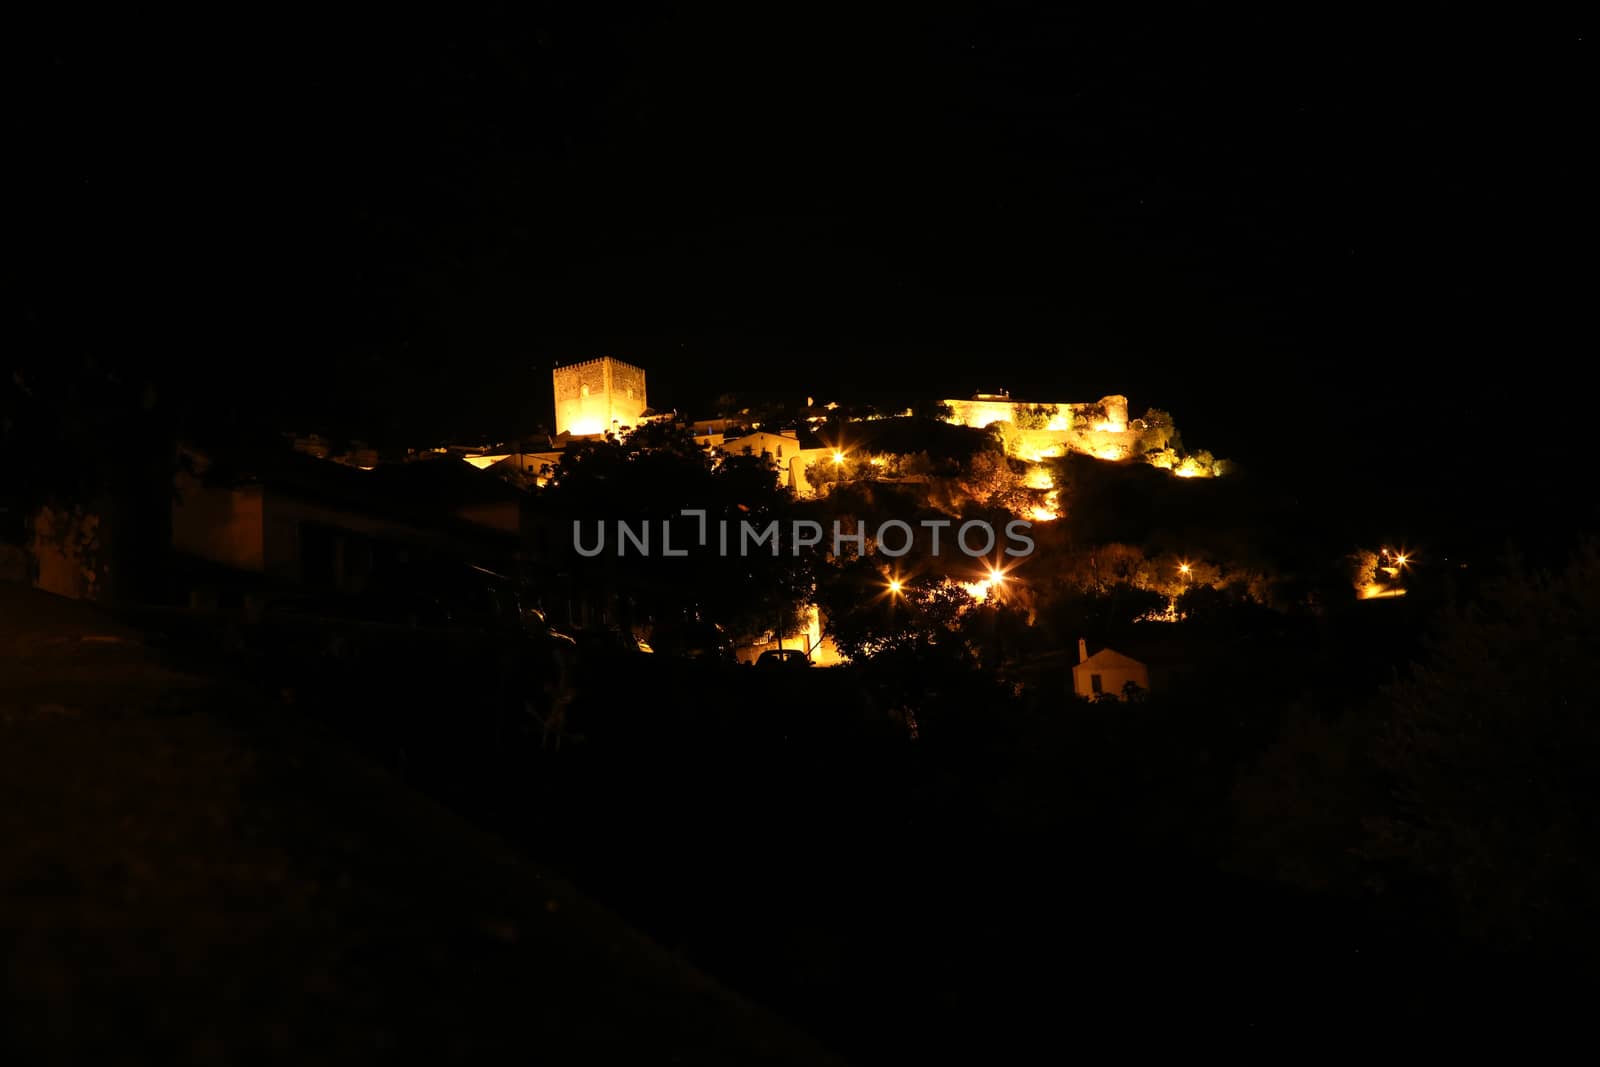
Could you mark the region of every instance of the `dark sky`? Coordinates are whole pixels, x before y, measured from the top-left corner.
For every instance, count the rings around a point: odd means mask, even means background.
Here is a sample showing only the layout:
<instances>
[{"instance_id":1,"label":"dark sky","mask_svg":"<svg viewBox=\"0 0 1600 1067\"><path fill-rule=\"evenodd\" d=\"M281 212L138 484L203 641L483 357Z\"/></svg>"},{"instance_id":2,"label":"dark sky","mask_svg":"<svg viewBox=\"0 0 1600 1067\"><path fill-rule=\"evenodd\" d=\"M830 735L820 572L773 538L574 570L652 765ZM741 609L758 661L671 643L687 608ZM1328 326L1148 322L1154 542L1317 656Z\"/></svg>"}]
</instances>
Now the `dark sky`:
<instances>
[{"instance_id":1,"label":"dark sky","mask_svg":"<svg viewBox=\"0 0 1600 1067\"><path fill-rule=\"evenodd\" d=\"M1422 462L1446 439L1514 409L1531 420L1563 408L1563 361L1588 348L1578 303L1592 249L1582 31L1574 19L1437 3L1370 10L1269 5L1244 13L1198 4L1104 16L1017 5L872 16L851 7L746 5L746 13L508 6L471 24L374 13L46 29L17 41L22 250L15 262L34 338L77 337L149 368L182 369L192 390L294 425L405 439L523 429L549 418L549 366L608 353L646 366L657 405L692 406L716 392L780 390L826 398L912 390L957 395L1003 387L1032 399L1092 399L1112 390L1173 411L1192 444L1263 461L1352 425L1368 431L1354 466Z\"/></svg>"}]
</instances>

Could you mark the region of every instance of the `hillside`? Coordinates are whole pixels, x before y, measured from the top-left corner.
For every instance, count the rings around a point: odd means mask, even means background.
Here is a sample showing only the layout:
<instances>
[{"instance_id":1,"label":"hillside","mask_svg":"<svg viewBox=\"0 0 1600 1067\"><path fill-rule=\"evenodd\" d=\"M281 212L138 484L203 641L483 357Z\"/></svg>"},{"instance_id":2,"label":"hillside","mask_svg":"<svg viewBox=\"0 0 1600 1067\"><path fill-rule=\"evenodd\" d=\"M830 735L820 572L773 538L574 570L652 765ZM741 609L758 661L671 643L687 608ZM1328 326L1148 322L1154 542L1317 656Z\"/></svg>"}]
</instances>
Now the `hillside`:
<instances>
[{"instance_id":1,"label":"hillside","mask_svg":"<svg viewBox=\"0 0 1600 1067\"><path fill-rule=\"evenodd\" d=\"M0 855L0 941L9 964L3 1029L10 1062L349 1064L389 1058L401 1050L432 1063L569 1062L828 1063L816 1045L724 990L537 867L347 753L309 727L218 682L173 669L132 630L113 623L91 607L0 584L0 822L8 846Z\"/></svg>"}]
</instances>

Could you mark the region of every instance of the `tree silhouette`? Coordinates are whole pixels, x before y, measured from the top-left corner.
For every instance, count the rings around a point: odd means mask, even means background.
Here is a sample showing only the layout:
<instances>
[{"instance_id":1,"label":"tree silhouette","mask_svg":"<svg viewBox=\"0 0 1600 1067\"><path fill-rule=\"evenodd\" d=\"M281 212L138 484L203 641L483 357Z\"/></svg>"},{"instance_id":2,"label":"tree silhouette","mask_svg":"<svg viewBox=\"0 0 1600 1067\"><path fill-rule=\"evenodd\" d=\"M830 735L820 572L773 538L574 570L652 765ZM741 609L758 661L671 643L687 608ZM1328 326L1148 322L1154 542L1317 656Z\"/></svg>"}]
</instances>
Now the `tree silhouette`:
<instances>
[{"instance_id":1,"label":"tree silhouette","mask_svg":"<svg viewBox=\"0 0 1600 1067\"><path fill-rule=\"evenodd\" d=\"M1449 612L1429 644L1428 660L1387 691L1391 717L1379 747L1380 762L1393 776L1397 813L1373 822L1375 855L1399 857L1417 870L1440 879L1454 898L1464 930L1480 940L1507 947L1600 949L1600 919L1592 905L1600 896L1600 800L1592 786L1600 754L1600 688L1594 668L1600 661L1600 548L1590 542L1558 577L1526 572L1514 558L1504 576L1486 585L1478 605Z\"/></svg>"},{"instance_id":2,"label":"tree silhouette","mask_svg":"<svg viewBox=\"0 0 1600 1067\"><path fill-rule=\"evenodd\" d=\"M973 605L973 598L959 586L931 575L903 581L898 589L892 588L885 562L868 556L852 558L819 574L817 598L827 621L827 631L843 654L855 660L897 650L922 649L937 645L958 659L967 656L966 644L959 633L963 614Z\"/></svg>"},{"instance_id":3,"label":"tree silhouette","mask_svg":"<svg viewBox=\"0 0 1600 1067\"><path fill-rule=\"evenodd\" d=\"M746 637L777 627L792 631L811 592L812 551L793 552L789 537L798 513L791 493L779 485L774 463L765 456L731 456L716 463L685 428L649 424L620 439L611 438L574 445L561 459L539 501L552 514L566 565L592 587L628 592L650 615L663 619L705 619ZM767 543L741 552L742 528L765 532L775 522L783 539L776 555ZM619 521L635 531L648 530L649 550L620 550L616 540ZM576 523L589 546L603 528L607 548L589 559L570 550ZM667 555L662 523L669 524L672 550L685 555ZM699 517L682 515L685 509L704 511L704 541Z\"/></svg>"}]
</instances>

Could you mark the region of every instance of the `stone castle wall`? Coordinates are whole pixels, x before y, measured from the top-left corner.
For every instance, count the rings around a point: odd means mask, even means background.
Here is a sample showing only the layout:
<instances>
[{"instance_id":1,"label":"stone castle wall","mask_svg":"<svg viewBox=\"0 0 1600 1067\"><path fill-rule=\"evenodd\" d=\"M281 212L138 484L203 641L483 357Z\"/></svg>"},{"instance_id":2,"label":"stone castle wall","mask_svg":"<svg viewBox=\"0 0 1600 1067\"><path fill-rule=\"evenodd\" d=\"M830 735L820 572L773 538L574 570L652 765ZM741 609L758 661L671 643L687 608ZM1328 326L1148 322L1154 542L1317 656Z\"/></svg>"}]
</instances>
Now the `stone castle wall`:
<instances>
[{"instance_id":1,"label":"stone castle wall","mask_svg":"<svg viewBox=\"0 0 1600 1067\"><path fill-rule=\"evenodd\" d=\"M982 428L996 422L1006 421L1015 422L1017 404L1007 400L974 400L948 400L943 402L951 409L952 414L949 421L955 424L975 428Z\"/></svg>"},{"instance_id":2,"label":"stone castle wall","mask_svg":"<svg viewBox=\"0 0 1600 1067\"><path fill-rule=\"evenodd\" d=\"M1104 432L1123 432L1129 428L1128 397L1113 394L1093 403L1033 403L1002 398L982 397L965 400L945 400L952 412L951 421L957 424L978 428L1002 421L1014 423L1020 429L1038 429L1062 431L1080 428L1079 423L1086 420L1090 425L1081 428ZM1023 426L1024 421L1044 418L1044 426Z\"/></svg>"},{"instance_id":3,"label":"stone castle wall","mask_svg":"<svg viewBox=\"0 0 1600 1067\"><path fill-rule=\"evenodd\" d=\"M555 432L579 435L596 434L636 425L639 417L647 408L645 371L607 356L586 362L555 368L552 373L555 407Z\"/></svg>"},{"instance_id":4,"label":"stone castle wall","mask_svg":"<svg viewBox=\"0 0 1600 1067\"><path fill-rule=\"evenodd\" d=\"M1035 459L1061 455L1069 451L1089 453L1104 459L1124 459L1144 452L1146 435L1138 424L1130 424L1127 397L1113 394L1093 403L1061 404L1039 404L992 397L944 401L951 408L953 423L978 428L1002 423L1008 451L1024 458Z\"/></svg>"}]
</instances>

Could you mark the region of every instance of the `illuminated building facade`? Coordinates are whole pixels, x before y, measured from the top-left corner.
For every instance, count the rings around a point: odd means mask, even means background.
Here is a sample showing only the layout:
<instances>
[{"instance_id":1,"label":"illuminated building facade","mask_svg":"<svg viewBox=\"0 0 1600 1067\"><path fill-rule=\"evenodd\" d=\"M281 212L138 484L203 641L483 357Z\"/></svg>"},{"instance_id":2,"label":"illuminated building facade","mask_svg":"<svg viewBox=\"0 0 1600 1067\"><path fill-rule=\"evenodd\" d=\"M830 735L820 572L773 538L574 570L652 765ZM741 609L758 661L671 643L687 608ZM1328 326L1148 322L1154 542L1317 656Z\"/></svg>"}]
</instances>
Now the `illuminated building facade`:
<instances>
[{"instance_id":1,"label":"illuminated building facade","mask_svg":"<svg viewBox=\"0 0 1600 1067\"><path fill-rule=\"evenodd\" d=\"M647 408L645 372L639 368L610 357L555 368L552 373L555 404L555 427L557 435L568 434L579 436L618 432L636 426Z\"/></svg>"}]
</instances>

